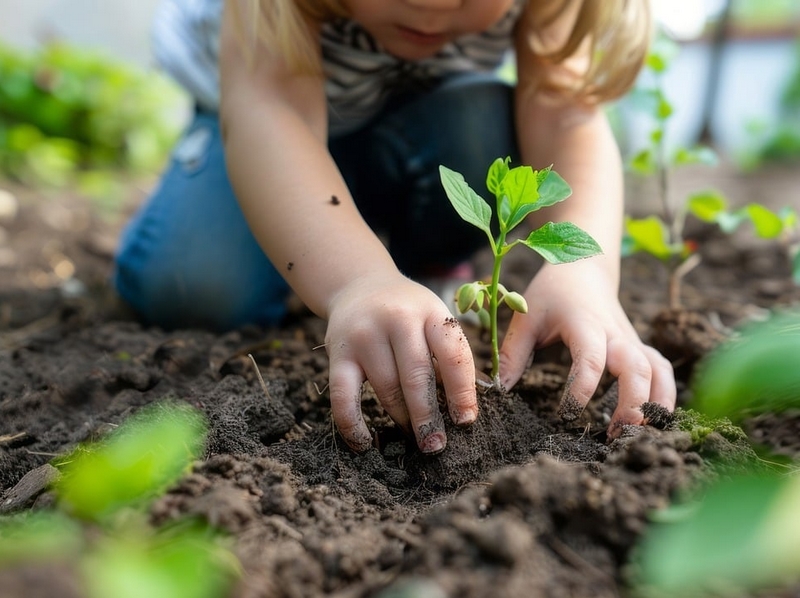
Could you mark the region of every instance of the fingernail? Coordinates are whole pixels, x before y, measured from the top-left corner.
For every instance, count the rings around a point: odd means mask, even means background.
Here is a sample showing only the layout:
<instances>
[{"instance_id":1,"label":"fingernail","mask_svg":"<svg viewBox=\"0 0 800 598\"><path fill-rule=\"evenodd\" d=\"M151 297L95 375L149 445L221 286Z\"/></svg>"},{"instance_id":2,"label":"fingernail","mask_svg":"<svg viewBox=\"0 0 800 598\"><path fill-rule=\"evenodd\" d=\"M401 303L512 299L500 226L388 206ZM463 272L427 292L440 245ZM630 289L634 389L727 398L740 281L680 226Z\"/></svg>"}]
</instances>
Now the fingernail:
<instances>
[{"instance_id":1,"label":"fingernail","mask_svg":"<svg viewBox=\"0 0 800 598\"><path fill-rule=\"evenodd\" d=\"M473 409L468 409L463 411L457 411L454 415L453 419L455 424L460 426L464 425L468 425L474 423L477 419L478 414L477 410Z\"/></svg>"},{"instance_id":2,"label":"fingernail","mask_svg":"<svg viewBox=\"0 0 800 598\"><path fill-rule=\"evenodd\" d=\"M426 454L435 454L443 451L446 445L446 438L444 432L438 432L431 434L420 441L420 450Z\"/></svg>"},{"instance_id":3,"label":"fingernail","mask_svg":"<svg viewBox=\"0 0 800 598\"><path fill-rule=\"evenodd\" d=\"M572 394L567 394L562 397L557 413L557 414L563 421L568 422L574 421L582 414L584 407Z\"/></svg>"}]
</instances>

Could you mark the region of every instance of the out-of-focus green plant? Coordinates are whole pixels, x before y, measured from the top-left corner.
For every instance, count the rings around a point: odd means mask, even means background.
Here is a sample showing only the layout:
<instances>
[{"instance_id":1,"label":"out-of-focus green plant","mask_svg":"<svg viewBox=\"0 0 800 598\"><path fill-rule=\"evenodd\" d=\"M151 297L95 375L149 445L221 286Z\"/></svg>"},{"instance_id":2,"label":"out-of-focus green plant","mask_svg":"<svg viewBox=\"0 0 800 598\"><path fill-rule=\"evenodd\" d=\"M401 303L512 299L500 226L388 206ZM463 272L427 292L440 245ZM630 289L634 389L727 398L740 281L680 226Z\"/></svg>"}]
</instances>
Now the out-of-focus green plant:
<instances>
[{"instance_id":1,"label":"out-of-focus green plant","mask_svg":"<svg viewBox=\"0 0 800 598\"><path fill-rule=\"evenodd\" d=\"M782 91L777 117L774 124L755 121L748 124L748 131L754 139L755 149L745 152L742 159L746 167L753 169L769 162L795 163L800 157L800 42L795 42L794 67L787 80Z\"/></svg>"},{"instance_id":2,"label":"out-of-focus green plant","mask_svg":"<svg viewBox=\"0 0 800 598\"><path fill-rule=\"evenodd\" d=\"M793 278L800 283L800 261L794 237L797 231L798 219L796 211L788 206L777 213L760 204L753 202L735 210L730 208L727 200L721 192L712 189L695 192L677 203L670 194L670 177L674 169L693 164L717 165L717 156L710 148L703 146L690 148L680 147L669 154L665 140L666 127L673 113L673 107L666 95L662 78L678 48L672 43L662 37L653 47L647 59L647 70L653 80L652 87L636 90L640 100L646 100L656 125L649 136L649 145L637 153L630 161L630 168L637 174L657 177L659 198L662 214L638 218L626 217L623 244L623 255L645 252L662 261L669 270L668 303L673 309L680 306L681 285L684 276L700 263L697 242L685 237L686 218L691 215L701 221L718 225L723 232L731 234L743 223L750 222L756 235L761 238L777 240L783 244L793 264Z\"/></svg>"},{"instance_id":3,"label":"out-of-focus green plant","mask_svg":"<svg viewBox=\"0 0 800 598\"><path fill-rule=\"evenodd\" d=\"M176 86L164 77L103 56L97 53L57 43L33 52L25 52L0 44L0 171L30 184L61 186L80 182L80 175L87 171L107 173L121 169L141 174L159 169L179 132L180 124L178 115L185 98ZM92 188L97 190L97 174L94 175Z\"/></svg>"},{"instance_id":4,"label":"out-of-focus green plant","mask_svg":"<svg viewBox=\"0 0 800 598\"><path fill-rule=\"evenodd\" d=\"M791 468L788 472L758 473L745 471L708 485L691 500L653 515L654 523L639 546L634 561L639 572L637 586L640 594L646 596L728 596L798 582L800 578L800 472ZM780 412L790 408L800 408L800 311L775 313L768 321L749 324L700 362L691 385L692 407L710 416L726 416L735 421L761 412Z\"/></svg>"},{"instance_id":5,"label":"out-of-focus green plant","mask_svg":"<svg viewBox=\"0 0 800 598\"><path fill-rule=\"evenodd\" d=\"M62 509L83 519L100 520L124 507L145 503L160 494L184 474L187 468L203 451L205 439L205 421L199 412L182 406L167 404L142 411L133 416L104 441L79 447L70 454L57 460L55 464L62 474L54 487Z\"/></svg>"},{"instance_id":6,"label":"out-of-focus green plant","mask_svg":"<svg viewBox=\"0 0 800 598\"><path fill-rule=\"evenodd\" d=\"M89 598L139 598L216 598L224 595L238 569L235 559L222 543L219 535L205 523L195 520L182 520L155 529L147 522L147 506L186 473L191 463L201 455L205 445L206 425L202 414L184 405L166 403L145 409L129 419L102 441L82 446L54 463L62 474L53 486L57 510L36 512L0 518L0 568L27 562L70 562L81 572Z\"/></svg>"}]
</instances>

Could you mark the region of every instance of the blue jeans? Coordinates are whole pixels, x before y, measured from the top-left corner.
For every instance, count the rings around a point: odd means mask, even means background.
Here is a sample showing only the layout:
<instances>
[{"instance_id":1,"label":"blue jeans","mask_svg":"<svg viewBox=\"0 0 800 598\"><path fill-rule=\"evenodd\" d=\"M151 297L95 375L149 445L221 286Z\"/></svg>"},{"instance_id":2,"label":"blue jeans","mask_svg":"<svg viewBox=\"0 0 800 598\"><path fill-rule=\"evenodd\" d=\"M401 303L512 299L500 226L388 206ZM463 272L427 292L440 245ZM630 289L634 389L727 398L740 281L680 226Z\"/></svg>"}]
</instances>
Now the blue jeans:
<instances>
[{"instance_id":1,"label":"blue jeans","mask_svg":"<svg viewBox=\"0 0 800 598\"><path fill-rule=\"evenodd\" d=\"M198 112L178 145L159 185L124 230L116 256L113 282L120 296L148 323L168 328L199 327L225 331L249 323L274 326L284 317L288 285L258 246L242 214L227 176L217 114ZM426 276L463 262L486 243L484 233L461 220L448 201L440 184L438 168L441 163L462 173L473 189L491 201L485 187L486 170L496 157L517 156L511 87L493 80L478 79L446 84L425 93L417 93L394 100L370 123L355 132L329 139L329 148L365 220L378 233L385 235L390 251L401 271L413 278Z\"/></svg>"}]
</instances>

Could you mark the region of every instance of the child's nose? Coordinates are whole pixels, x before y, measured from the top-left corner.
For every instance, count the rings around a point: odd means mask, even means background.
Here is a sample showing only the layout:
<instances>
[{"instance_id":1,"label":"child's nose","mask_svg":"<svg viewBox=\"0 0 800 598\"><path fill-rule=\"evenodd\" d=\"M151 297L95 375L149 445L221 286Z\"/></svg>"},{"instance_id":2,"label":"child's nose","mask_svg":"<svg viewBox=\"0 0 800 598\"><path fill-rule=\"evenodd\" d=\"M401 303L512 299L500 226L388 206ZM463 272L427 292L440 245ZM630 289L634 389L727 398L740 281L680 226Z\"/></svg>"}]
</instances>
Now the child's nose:
<instances>
[{"instance_id":1,"label":"child's nose","mask_svg":"<svg viewBox=\"0 0 800 598\"><path fill-rule=\"evenodd\" d=\"M407 4L417 8L436 10L451 10L460 8L463 4L464 0L405 0Z\"/></svg>"}]
</instances>

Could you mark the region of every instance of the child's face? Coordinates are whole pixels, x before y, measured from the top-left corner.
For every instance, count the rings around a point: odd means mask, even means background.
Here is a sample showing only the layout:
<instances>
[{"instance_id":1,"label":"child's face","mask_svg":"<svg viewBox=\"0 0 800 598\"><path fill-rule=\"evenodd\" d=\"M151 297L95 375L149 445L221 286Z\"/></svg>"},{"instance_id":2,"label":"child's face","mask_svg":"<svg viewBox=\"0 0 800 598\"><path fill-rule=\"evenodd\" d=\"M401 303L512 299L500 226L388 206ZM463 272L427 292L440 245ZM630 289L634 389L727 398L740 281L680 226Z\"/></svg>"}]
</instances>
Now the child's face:
<instances>
[{"instance_id":1,"label":"child's face","mask_svg":"<svg viewBox=\"0 0 800 598\"><path fill-rule=\"evenodd\" d=\"M384 50L399 58L407 60L417 60L432 56L450 41L465 34L481 32L493 25L511 8L514 0L343 0L342 2L353 20L357 22L371 34Z\"/></svg>"}]
</instances>

